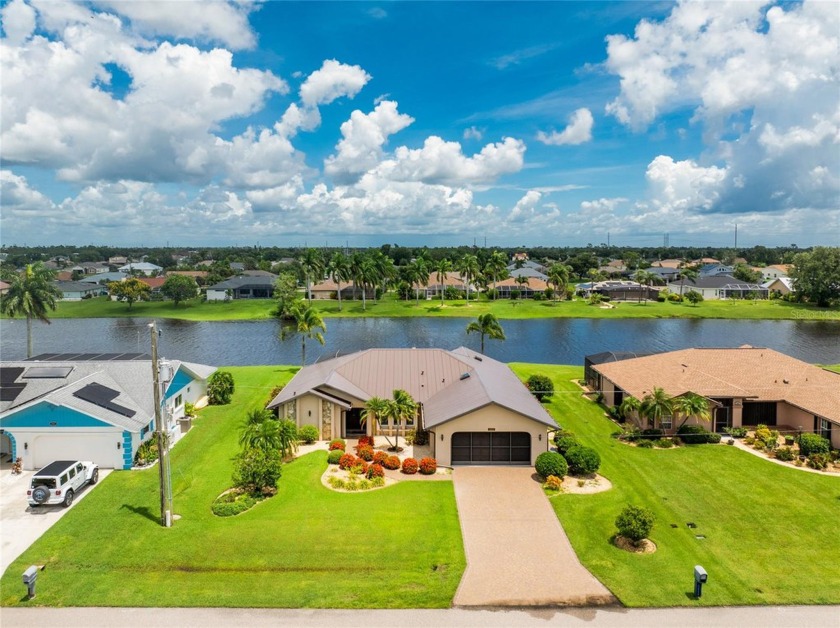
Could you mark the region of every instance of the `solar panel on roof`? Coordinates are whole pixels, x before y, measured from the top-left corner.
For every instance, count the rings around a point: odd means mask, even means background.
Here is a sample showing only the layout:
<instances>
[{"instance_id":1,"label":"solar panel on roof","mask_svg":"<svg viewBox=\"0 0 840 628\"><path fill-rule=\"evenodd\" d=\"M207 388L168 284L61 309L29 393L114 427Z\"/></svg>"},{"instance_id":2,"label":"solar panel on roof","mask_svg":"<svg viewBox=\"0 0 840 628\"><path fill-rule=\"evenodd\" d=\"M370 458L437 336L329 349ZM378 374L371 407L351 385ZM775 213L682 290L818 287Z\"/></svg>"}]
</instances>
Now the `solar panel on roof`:
<instances>
[{"instance_id":1,"label":"solar panel on roof","mask_svg":"<svg viewBox=\"0 0 840 628\"><path fill-rule=\"evenodd\" d=\"M119 392L101 384L91 383L73 393L75 397L94 404L127 417L133 417L137 412L111 401L119 395Z\"/></svg>"},{"instance_id":2,"label":"solar panel on roof","mask_svg":"<svg viewBox=\"0 0 840 628\"><path fill-rule=\"evenodd\" d=\"M99 359L103 361L110 361L115 359L121 355L123 355L120 353L104 353L99 356Z\"/></svg>"},{"instance_id":3,"label":"solar panel on roof","mask_svg":"<svg viewBox=\"0 0 840 628\"><path fill-rule=\"evenodd\" d=\"M62 379L67 377L73 369L73 367L61 366L54 367L32 367L26 370L23 376L24 379Z\"/></svg>"},{"instance_id":4,"label":"solar panel on roof","mask_svg":"<svg viewBox=\"0 0 840 628\"><path fill-rule=\"evenodd\" d=\"M44 353L31 358L28 358L27 361L40 361L47 360L59 354L51 353Z\"/></svg>"},{"instance_id":5,"label":"solar panel on roof","mask_svg":"<svg viewBox=\"0 0 840 628\"><path fill-rule=\"evenodd\" d=\"M9 383L0 385L0 401L4 401L13 402L20 394L26 386L26 384L21 384Z\"/></svg>"},{"instance_id":6,"label":"solar panel on roof","mask_svg":"<svg viewBox=\"0 0 840 628\"><path fill-rule=\"evenodd\" d=\"M0 367L0 384L4 385L14 383L20 375L24 371L24 367Z\"/></svg>"},{"instance_id":7,"label":"solar panel on roof","mask_svg":"<svg viewBox=\"0 0 840 628\"><path fill-rule=\"evenodd\" d=\"M84 353L77 355L74 359L78 361L91 361L101 354L95 353Z\"/></svg>"}]
</instances>

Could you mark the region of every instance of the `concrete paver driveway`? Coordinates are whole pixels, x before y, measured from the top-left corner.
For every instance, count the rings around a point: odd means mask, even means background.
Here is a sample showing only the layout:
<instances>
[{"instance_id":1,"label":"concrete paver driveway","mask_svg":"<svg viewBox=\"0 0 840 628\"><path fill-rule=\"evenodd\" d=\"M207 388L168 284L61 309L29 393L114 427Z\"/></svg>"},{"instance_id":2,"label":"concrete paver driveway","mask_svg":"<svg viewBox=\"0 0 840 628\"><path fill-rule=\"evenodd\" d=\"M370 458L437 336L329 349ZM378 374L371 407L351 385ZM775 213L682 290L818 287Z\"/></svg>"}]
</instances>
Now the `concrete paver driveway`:
<instances>
[{"instance_id":1,"label":"concrete paver driveway","mask_svg":"<svg viewBox=\"0 0 840 628\"><path fill-rule=\"evenodd\" d=\"M34 471L25 471L18 475L12 475L8 469L4 469L0 478L0 553L0 574L4 573L8 566L60 518L86 496L94 488L89 485L80 490L70 508L66 508L60 505L32 507L29 506L26 494ZM100 469L99 481L100 483L112 470Z\"/></svg>"},{"instance_id":2,"label":"concrete paver driveway","mask_svg":"<svg viewBox=\"0 0 840 628\"><path fill-rule=\"evenodd\" d=\"M615 596L581 565L539 484L532 477L533 467L458 467L453 474L455 492L467 560L467 566L454 600L455 606L575 606L616 603Z\"/></svg>"}]
</instances>

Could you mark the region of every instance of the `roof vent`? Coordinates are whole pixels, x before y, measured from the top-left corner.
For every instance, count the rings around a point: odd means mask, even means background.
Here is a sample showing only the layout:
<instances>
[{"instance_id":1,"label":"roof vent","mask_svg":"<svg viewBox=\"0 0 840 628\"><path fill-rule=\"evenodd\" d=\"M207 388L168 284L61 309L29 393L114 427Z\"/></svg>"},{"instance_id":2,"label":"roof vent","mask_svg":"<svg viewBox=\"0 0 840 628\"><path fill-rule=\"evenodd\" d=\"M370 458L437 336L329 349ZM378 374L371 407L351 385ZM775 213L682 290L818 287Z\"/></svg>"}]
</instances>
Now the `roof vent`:
<instances>
[{"instance_id":1,"label":"roof vent","mask_svg":"<svg viewBox=\"0 0 840 628\"><path fill-rule=\"evenodd\" d=\"M475 355L477 356L474 356L474 359L478 361L483 361L483 358L479 356Z\"/></svg>"},{"instance_id":2,"label":"roof vent","mask_svg":"<svg viewBox=\"0 0 840 628\"><path fill-rule=\"evenodd\" d=\"M790 383L788 379L783 379L783 383L785 384L789 384Z\"/></svg>"},{"instance_id":3,"label":"roof vent","mask_svg":"<svg viewBox=\"0 0 840 628\"><path fill-rule=\"evenodd\" d=\"M462 380L468 379L470 377L470 373L466 372L462 374L459 379Z\"/></svg>"}]
</instances>

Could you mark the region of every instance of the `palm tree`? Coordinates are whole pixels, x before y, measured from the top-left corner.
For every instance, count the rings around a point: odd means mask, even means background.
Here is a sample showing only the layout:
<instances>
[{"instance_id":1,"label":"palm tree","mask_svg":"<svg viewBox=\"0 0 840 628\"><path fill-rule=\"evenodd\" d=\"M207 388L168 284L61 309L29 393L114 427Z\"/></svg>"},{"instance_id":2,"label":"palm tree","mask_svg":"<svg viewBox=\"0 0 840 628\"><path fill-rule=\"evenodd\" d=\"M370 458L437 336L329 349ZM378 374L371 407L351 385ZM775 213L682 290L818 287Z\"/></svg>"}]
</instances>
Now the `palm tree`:
<instances>
[{"instance_id":1,"label":"palm tree","mask_svg":"<svg viewBox=\"0 0 840 628\"><path fill-rule=\"evenodd\" d=\"M507 259L503 252L498 251L494 251L491 255L485 266L485 273L493 278L494 301L497 297L496 282L507 274Z\"/></svg>"},{"instance_id":2,"label":"palm tree","mask_svg":"<svg viewBox=\"0 0 840 628\"><path fill-rule=\"evenodd\" d=\"M435 267L436 275L436 279L439 285L440 296L441 300L441 305L443 305L446 282L446 278L453 267L451 262L448 258L444 258L439 260Z\"/></svg>"},{"instance_id":3,"label":"palm tree","mask_svg":"<svg viewBox=\"0 0 840 628\"><path fill-rule=\"evenodd\" d=\"M480 345L482 355L484 352L484 346L485 336L489 336L489 338L499 340L505 340L505 334L499 322L493 313L487 313L478 316L477 321L470 322L465 331L468 333L476 332L480 334Z\"/></svg>"},{"instance_id":4,"label":"palm tree","mask_svg":"<svg viewBox=\"0 0 840 628\"><path fill-rule=\"evenodd\" d=\"M693 417L705 423L711 419L711 413L709 400L701 395L689 392L673 400L673 408L675 412L682 415L683 419L679 427L685 424L689 418Z\"/></svg>"},{"instance_id":5,"label":"palm tree","mask_svg":"<svg viewBox=\"0 0 840 628\"><path fill-rule=\"evenodd\" d=\"M471 254L467 254L458 262L458 270L466 285L466 297L467 305L469 305L470 288L472 283L480 273L480 268L477 257Z\"/></svg>"},{"instance_id":6,"label":"palm tree","mask_svg":"<svg viewBox=\"0 0 840 628\"><path fill-rule=\"evenodd\" d=\"M631 396L626 396L623 400L618 409L620 414L625 421L625 422L632 417L633 413L639 413L641 408L641 402L638 398Z\"/></svg>"},{"instance_id":7,"label":"palm tree","mask_svg":"<svg viewBox=\"0 0 840 628\"><path fill-rule=\"evenodd\" d=\"M397 275L397 271L392 259L384 254L381 250L375 250L371 255L372 264L375 271L372 285L380 284L380 289L384 295L387 288L387 284ZM374 302L376 302L376 291L374 288Z\"/></svg>"},{"instance_id":8,"label":"palm tree","mask_svg":"<svg viewBox=\"0 0 840 628\"><path fill-rule=\"evenodd\" d=\"M570 273L571 269L567 266L558 262L551 265L548 270L548 282L554 286L555 290L555 303L558 299L557 298L561 290L565 296L566 287L569 281Z\"/></svg>"},{"instance_id":9,"label":"palm tree","mask_svg":"<svg viewBox=\"0 0 840 628\"><path fill-rule=\"evenodd\" d=\"M323 346L325 342L322 332L326 332L326 326L318 311L314 308L299 301L290 308L291 324L283 327L281 333L281 340L284 340L290 336L297 334L301 334L302 350L302 366L306 366L306 338L317 340Z\"/></svg>"},{"instance_id":10,"label":"palm tree","mask_svg":"<svg viewBox=\"0 0 840 628\"><path fill-rule=\"evenodd\" d=\"M365 427L370 419L371 425L370 432L371 436L375 435L376 422L379 418L388 416L388 400L375 396L367 400L363 411L360 417L360 426Z\"/></svg>"},{"instance_id":11,"label":"palm tree","mask_svg":"<svg viewBox=\"0 0 840 628\"><path fill-rule=\"evenodd\" d=\"M341 281L348 281L351 277L350 259L340 251L334 253L328 264L328 272L337 285L338 310L342 312Z\"/></svg>"},{"instance_id":12,"label":"palm tree","mask_svg":"<svg viewBox=\"0 0 840 628\"><path fill-rule=\"evenodd\" d=\"M519 298L522 299L525 291L522 286L528 286L529 282L529 278L524 275L520 275L515 277L514 281L518 284L519 288L520 294Z\"/></svg>"},{"instance_id":13,"label":"palm tree","mask_svg":"<svg viewBox=\"0 0 840 628\"><path fill-rule=\"evenodd\" d=\"M356 253L353 257L351 265L354 281L357 286L361 286L363 305L363 311L366 311L366 289L368 285L375 285L377 274L375 265L370 257L361 253Z\"/></svg>"},{"instance_id":14,"label":"palm tree","mask_svg":"<svg viewBox=\"0 0 840 628\"><path fill-rule=\"evenodd\" d=\"M641 303L643 296L646 304L647 294L645 288L655 280L655 276L646 270L640 269L633 275L634 280L640 284L639 302Z\"/></svg>"},{"instance_id":15,"label":"palm tree","mask_svg":"<svg viewBox=\"0 0 840 628\"><path fill-rule=\"evenodd\" d=\"M662 418L672 416L673 412L673 400L662 388L654 387L653 392L645 396L642 400L640 407L640 415L649 420L652 427L656 427L656 423L661 423Z\"/></svg>"},{"instance_id":16,"label":"palm tree","mask_svg":"<svg viewBox=\"0 0 840 628\"><path fill-rule=\"evenodd\" d=\"M51 322L47 316L47 311L56 309L58 300L63 296L61 290L53 283L54 273L40 262L28 265L20 273L16 273L11 279L9 289L0 298L0 311L11 317L20 316L26 317L27 323L27 357L32 358L32 319L35 318L48 324Z\"/></svg>"},{"instance_id":17,"label":"palm tree","mask_svg":"<svg viewBox=\"0 0 840 628\"><path fill-rule=\"evenodd\" d=\"M685 281L687 278L693 282L697 279L699 275L699 271L694 267L686 267L680 269L680 297L682 300Z\"/></svg>"},{"instance_id":18,"label":"palm tree","mask_svg":"<svg viewBox=\"0 0 840 628\"><path fill-rule=\"evenodd\" d=\"M416 416L418 406L409 393L401 389L395 389L393 392L393 399L387 401L387 414L393 421L396 426L394 451L399 451L399 438L400 428L411 418Z\"/></svg>"},{"instance_id":19,"label":"palm tree","mask_svg":"<svg viewBox=\"0 0 840 628\"><path fill-rule=\"evenodd\" d=\"M308 248L299 259L299 260L306 284L307 296L310 305L312 300L311 289L311 281L313 277L322 277L324 270L324 261L319 251L313 248Z\"/></svg>"},{"instance_id":20,"label":"palm tree","mask_svg":"<svg viewBox=\"0 0 840 628\"><path fill-rule=\"evenodd\" d=\"M271 412L263 409L256 409L248 413L239 441L240 445L245 449L258 448L266 451L280 448L281 440L279 421L275 420Z\"/></svg>"},{"instance_id":21,"label":"palm tree","mask_svg":"<svg viewBox=\"0 0 840 628\"><path fill-rule=\"evenodd\" d=\"M429 281L430 272L426 264L426 259L419 257L407 267L407 271L410 283L412 283L415 287L415 296L417 305L419 305L419 288L422 286L427 286Z\"/></svg>"}]
</instances>

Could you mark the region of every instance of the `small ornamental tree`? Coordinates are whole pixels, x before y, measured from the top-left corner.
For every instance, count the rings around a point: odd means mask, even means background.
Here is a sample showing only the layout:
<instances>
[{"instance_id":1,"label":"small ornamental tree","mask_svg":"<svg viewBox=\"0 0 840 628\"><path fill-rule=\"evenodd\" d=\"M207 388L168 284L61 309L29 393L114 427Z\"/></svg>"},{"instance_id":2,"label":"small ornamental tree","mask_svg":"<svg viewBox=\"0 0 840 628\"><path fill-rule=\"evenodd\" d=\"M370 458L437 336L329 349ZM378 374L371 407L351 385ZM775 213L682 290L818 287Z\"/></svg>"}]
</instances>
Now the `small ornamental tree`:
<instances>
[{"instance_id":1,"label":"small ornamental tree","mask_svg":"<svg viewBox=\"0 0 840 628\"><path fill-rule=\"evenodd\" d=\"M619 535L631 540L634 544L638 545L643 539L647 538L655 522L655 517L653 513L647 509L631 505L627 505L618 517L615 522Z\"/></svg>"},{"instance_id":2,"label":"small ornamental tree","mask_svg":"<svg viewBox=\"0 0 840 628\"><path fill-rule=\"evenodd\" d=\"M150 295L150 286L136 278L128 278L123 281L110 282L108 285L109 294L113 297L122 302L127 302L130 310L135 301L148 300Z\"/></svg>"},{"instance_id":3,"label":"small ornamental tree","mask_svg":"<svg viewBox=\"0 0 840 628\"><path fill-rule=\"evenodd\" d=\"M568 449L564 455L569 467L569 472L573 475L588 475L597 472L600 466L600 457L597 451L591 448L579 445L577 445Z\"/></svg>"},{"instance_id":4,"label":"small ornamental tree","mask_svg":"<svg viewBox=\"0 0 840 628\"><path fill-rule=\"evenodd\" d=\"M159 290L167 298L173 301L176 307L182 302L196 297L198 293L198 286L196 282L192 277L181 275L169 275Z\"/></svg>"},{"instance_id":5,"label":"small ornamental tree","mask_svg":"<svg viewBox=\"0 0 840 628\"><path fill-rule=\"evenodd\" d=\"M245 450L236 457L233 478L234 485L252 493L261 491L265 493L264 489L276 489L277 482L281 476L281 458L278 450L253 447Z\"/></svg>"},{"instance_id":6,"label":"small ornamental tree","mask_svg":"<svg viewBox=\"0 0 840 628\"><path fill-rule=\"evenodd\" d=\"M553 383L550 378L544 375L534 374L529 377L526 383L528 388L540 402L553 396L554 390Z\"/></svg>"},{"instance_id":7,"label":"small ornamental tree","mask_svg":"<svg viewBox=\"0 0 840 628\"><path fill-rule=\"evenodd\" d=\"M568 473L568 465L565 459L558 452L542 452L537 458L535 462L535 469L538 474L544 478L551 476L562 478Z\"/></svg>"},{"instance_id":8,"label":"small ornamental tree","mask_svg":"<svg viewBox=\"0 0 840 628\"><path fill-rule=\"evenodd\" d=\"M704 296L699 292L694 290L690 290L685 293L684 298L686 300L695 306L699 303L704 301Z\"/></svg>"},{"instance_id":9,"label":"small ornamental tree","mask_svg":"<svg viewBox=\"0 0 840 628\"><path fill-rule=\"evenodd\" d=\"M216 371L210 377L208 381L207 393L209 404L214 405L224 405L230 403L231 398L235 390L235 385L233 376L230 372L224 371Z\"/></svg>"}]
</instances>

